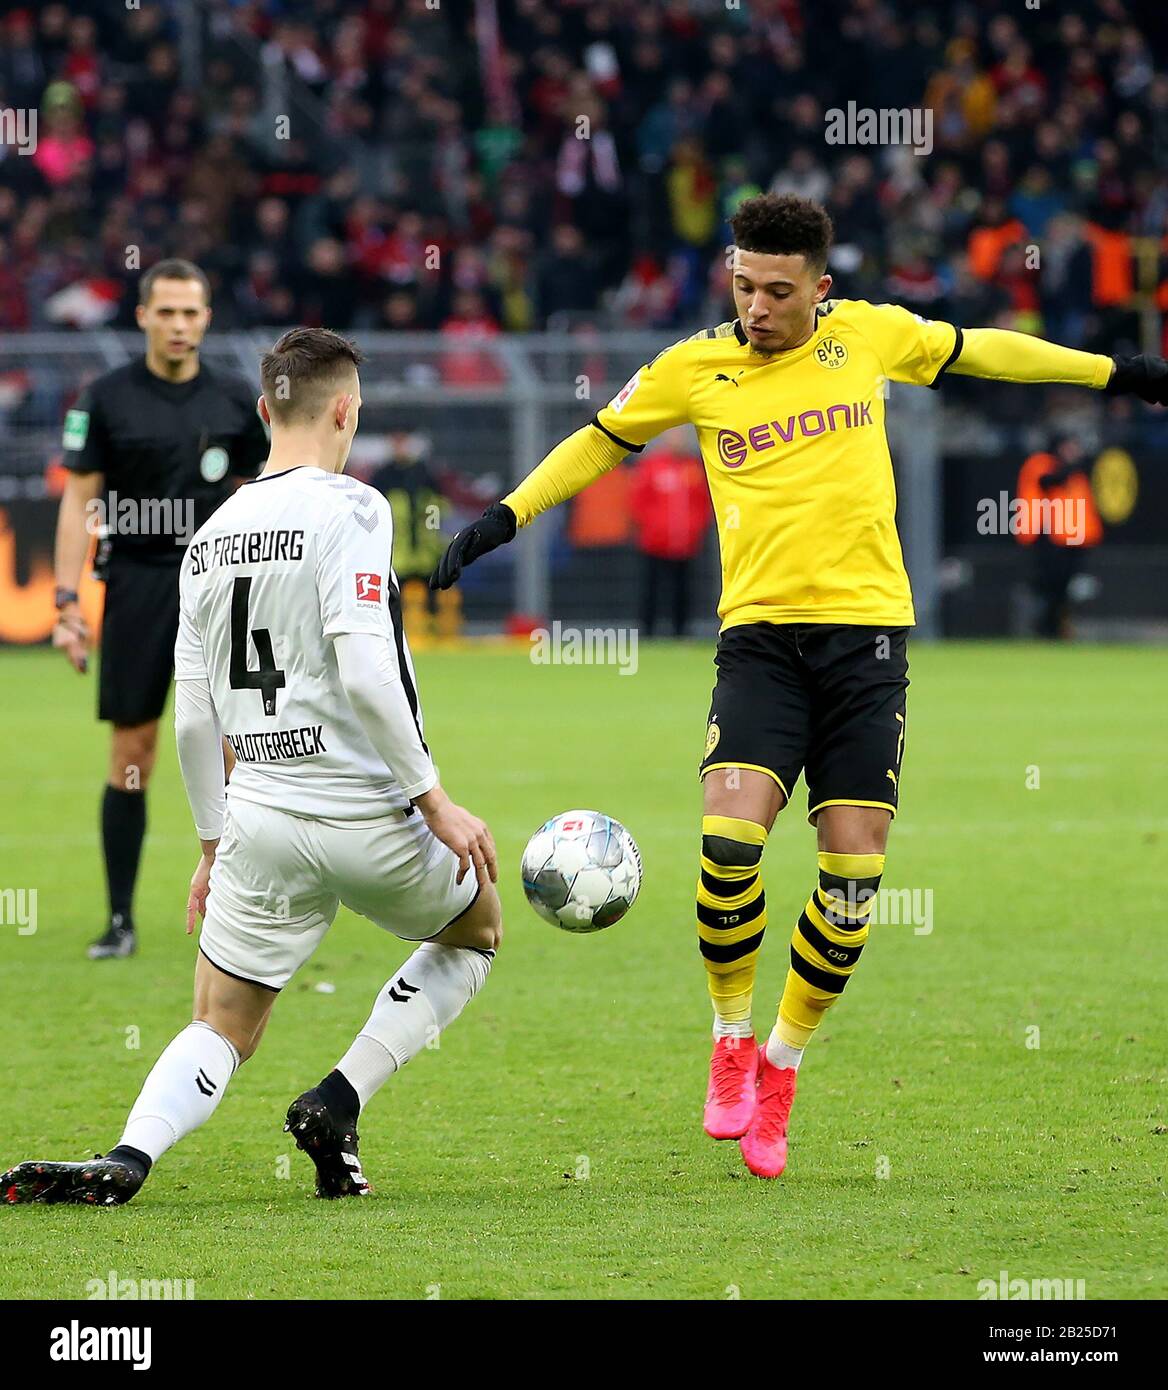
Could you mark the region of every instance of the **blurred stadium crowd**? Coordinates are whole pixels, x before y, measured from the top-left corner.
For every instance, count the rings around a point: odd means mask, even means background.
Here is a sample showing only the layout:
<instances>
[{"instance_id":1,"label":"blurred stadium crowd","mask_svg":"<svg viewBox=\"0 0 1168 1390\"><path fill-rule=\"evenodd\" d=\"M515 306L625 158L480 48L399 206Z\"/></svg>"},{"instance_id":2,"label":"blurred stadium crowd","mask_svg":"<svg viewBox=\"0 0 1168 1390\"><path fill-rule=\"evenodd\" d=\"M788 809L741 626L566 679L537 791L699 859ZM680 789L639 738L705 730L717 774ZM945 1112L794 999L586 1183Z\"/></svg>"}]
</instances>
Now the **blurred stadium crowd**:
<instances>
[{"instance_id":1,"label":"blurred stadium crowd","mask_svg":"<svg viewBox=\"0 0 1168 1390\"><path fill-rule=\"evenodd\" d=\"M31 157L0 145L0 330L131 322L137 272L166 254L193 258L213 276L218 327L304 322L342 329L434 329L465 336L589 324L666 328L725 317L726 220L743 197L767 188L816 196L833 211L840 239L832 263L847 295L899 301L927 315L1025 329L1098 351L1137 338L1133 301L1142 256L1145 287L1168 322L1168 32L1163 8L1109 0L1028 9L1012 0L743 0L739 7L689 0L631 5L599 0L307 0L211 0L202 4L47 3L0 7L0 108L38 108L40 131ZM924 106L933 112L932 151L826 143L825 111L852 102L872 109ZM1025 246L1041 241L1042 275L1027 263ZM126 266L127 247L139 247L140 265Z\"/></svg>"}]
</instances>

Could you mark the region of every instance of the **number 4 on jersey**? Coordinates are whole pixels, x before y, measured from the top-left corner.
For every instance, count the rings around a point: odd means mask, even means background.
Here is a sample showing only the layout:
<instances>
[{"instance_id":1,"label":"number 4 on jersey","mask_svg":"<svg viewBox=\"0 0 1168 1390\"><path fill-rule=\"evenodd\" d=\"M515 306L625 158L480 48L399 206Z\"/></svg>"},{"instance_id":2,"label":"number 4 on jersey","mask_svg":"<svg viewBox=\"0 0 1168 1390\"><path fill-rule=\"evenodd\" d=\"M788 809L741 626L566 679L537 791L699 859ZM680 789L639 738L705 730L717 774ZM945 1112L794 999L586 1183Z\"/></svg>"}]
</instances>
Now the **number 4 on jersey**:
<instances>
[{"instance_id":1,"label":"number 4 on jersey","mask_svg":"<svg viewBox=\"0 0 1168 1390\"><path fill-rule=\"evenodd\" d=\"M271 637L269 629L253 629L250 634L259 659L259 666L255 669L248 667L248 627L251 581L250 577L236 577L233 587L231 617L230 685L234 689L259 689L262 693L265 716L276 715L276 691L285 687L286 683L284 671L276 667Z\"/></svg>"}]
</instances>

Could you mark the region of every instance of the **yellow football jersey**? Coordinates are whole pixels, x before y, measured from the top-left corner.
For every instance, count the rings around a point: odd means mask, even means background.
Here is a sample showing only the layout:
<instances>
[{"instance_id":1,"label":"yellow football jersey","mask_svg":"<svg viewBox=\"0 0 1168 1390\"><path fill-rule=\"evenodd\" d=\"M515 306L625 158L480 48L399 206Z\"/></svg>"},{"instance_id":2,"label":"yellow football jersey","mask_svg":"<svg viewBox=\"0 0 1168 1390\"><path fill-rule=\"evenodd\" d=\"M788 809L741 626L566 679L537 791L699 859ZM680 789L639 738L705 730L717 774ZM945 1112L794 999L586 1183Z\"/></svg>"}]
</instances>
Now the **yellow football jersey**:
<instances>
[{"instance_id":1,"label":"yellow football jersey","mask_svg":"<svg viewBox=\"0 0 1168 1390\"><path fill-rule=\"evenodd\" d=\"M932 386L961 349L961 331L948 323L927 321L898 306L836 299L818 306L814 333L807 343L790 351L765 356L753 349L736 319L671 346L638 372L593 421L615 441L635 451L663 430L689 422L695 426L707 473L721 548L722 593L718 609L723 628L760 621L908 625L914 622L911 592L895 524L895 487L885 428L885 392L887 380Z\"/></svg>"}]
</instances>

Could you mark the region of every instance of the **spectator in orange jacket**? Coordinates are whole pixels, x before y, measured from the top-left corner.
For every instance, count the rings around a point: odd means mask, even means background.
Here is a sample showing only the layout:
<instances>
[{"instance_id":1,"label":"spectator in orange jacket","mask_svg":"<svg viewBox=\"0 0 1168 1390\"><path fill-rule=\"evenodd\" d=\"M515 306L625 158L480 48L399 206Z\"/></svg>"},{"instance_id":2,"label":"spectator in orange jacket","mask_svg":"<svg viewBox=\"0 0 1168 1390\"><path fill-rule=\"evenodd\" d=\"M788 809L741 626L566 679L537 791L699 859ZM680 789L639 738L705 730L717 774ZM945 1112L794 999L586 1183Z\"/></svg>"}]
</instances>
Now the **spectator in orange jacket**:
<instances>
[{"instance_id":1,"label":"spectator in orange jacket","mask_svg":"<svg viewBox=\"0 0 1168 1390\"><path fill-rule=\"evenodd\" d=\"M1032 547L1033 567L1031 586L1039 601L1038 635L1047 639L1070 638L1071 584L1083 572L1086 552L1102 541L1102 527L1084 464L1085 451L1077 435L1057 435L1052 452L1038 452L1027 458L1018 476L1017 495L1023 501L1016 535L1020 543Z\"/></svg>"},{"instance_id":2,"label":"spectator in orange jacket","mask_svg":"<svg viewBox=\"0 0 1168 1390\"><path fill-rule=\"evenodd\" d=\"M646 637L654 634L659 609L668 601L674 636L684 636L688 627L690 608L690 575L710 520L709 495L702 464L692 449L686 449L684 432L675 429L662 436L658 448L644 455L635 468L630 494L630 507L636 529L636 546L644 557L641 631Z\"/></svg>"}]
</instances>

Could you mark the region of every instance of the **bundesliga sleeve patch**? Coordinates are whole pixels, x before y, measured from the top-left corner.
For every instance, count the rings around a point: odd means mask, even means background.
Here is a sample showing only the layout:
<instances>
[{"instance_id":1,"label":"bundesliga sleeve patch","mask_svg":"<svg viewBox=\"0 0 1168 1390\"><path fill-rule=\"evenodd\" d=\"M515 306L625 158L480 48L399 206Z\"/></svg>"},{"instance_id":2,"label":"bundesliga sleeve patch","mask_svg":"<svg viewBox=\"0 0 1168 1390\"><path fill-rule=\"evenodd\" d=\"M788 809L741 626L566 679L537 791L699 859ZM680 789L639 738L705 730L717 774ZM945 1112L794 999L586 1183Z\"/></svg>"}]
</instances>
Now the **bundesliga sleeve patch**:
<instances>
[{"instance_id":1,"label":"bundesliga sleeve patch","mask_svg":"<svg viewBox=\"0 0 1168 1390\"><path fill-rule=\"evenodd\" d=\"M640 372L639 369L609 404L609 408L615 413L620 413L639 385Z\"/></svg>"},{"instance_id":2,"label":"bundesliga sleeve patch","mask_svg":"<svg viewBox=\"0 0 1168 1390\"><path fill-rule=\"evenodd\" d=\"M378 573L357 573L355 577L356 585L356 600L360 603L380 604L382 600L382 576Z\"/></svg>"},{"instance_id":3,"label":"bundesliga sleeve patch","mask_svg":"<svg viewBox=\"0 0 1168 1390\"><path fill-rule=\"evenodd\" d=\"M65 419L62 442L64 450L77 451L83 449L87 439L90 417L88 412L82 410L72 409L67 412Z\"/></svg>"}]
</instances>

